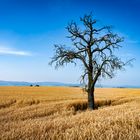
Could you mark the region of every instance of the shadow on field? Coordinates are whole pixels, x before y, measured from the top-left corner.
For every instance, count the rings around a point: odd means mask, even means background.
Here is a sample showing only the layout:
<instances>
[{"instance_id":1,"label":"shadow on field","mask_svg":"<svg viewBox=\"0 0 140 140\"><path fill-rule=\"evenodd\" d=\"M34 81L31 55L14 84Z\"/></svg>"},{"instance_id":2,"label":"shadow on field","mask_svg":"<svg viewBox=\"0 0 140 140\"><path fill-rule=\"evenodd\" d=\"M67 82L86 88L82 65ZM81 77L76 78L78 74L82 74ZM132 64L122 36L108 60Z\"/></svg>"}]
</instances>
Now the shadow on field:
<instances>
[{"instance_id":1,"label":"shadow on field","mask_svg":"<svg viewBox=\"0 0 140 140\"><path fill-rule=\"evenodd\" d=\"M97 109L109 106L114 106L123 104L129 102L133 101L133 97L132 99L128 98L130 99L124 98L117 98L119 99L111 100L99 100L95 101L95 109ZM70 110L68 109L73 109L75 111L85 110L88 108L88 104L87 101L75 101L73 102L69 104L68 103L67 109Z\"/></svg>"},{"instance_id":2,"label":"shadow on field","mask_svg":"<svg viewBox=\"0 0 140 140\"><path fill-rule=\"evenodd\" d=\"M75 110L73 111L86 110L88 106L87 101L76 101L71 103L67 106L67 108L68 110L72 108L73 109ZM97 108L105 106L110 106L111 104L111 100L98 100L100 101L95 101L95 109L99 109Z\"/></svg>"},{"instance_id":3,"label":"shadow on field","mask_svg":"<svg viewBox=\"0 0 140 140\"><path fill-rule=\"evenodd\" d=\"M16 103L17 102L16 99L11 99L5 102L0 103L0 109L9 107Z\"/></svg>"}]
</instances>

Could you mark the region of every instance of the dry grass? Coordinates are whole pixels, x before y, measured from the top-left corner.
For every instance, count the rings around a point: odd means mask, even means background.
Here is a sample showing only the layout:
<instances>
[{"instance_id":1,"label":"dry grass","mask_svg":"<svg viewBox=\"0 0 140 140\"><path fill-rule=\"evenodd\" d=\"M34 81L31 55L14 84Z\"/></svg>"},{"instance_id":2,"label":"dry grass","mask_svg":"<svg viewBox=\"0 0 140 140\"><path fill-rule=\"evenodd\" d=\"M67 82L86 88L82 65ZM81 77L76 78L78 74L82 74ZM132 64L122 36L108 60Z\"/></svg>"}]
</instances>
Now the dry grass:
<instances>
[{"instance_id":1,"label":"dry grass","mask_svg":"<svg viewBox=\"0 0 140 140\"><path fill-rule=\"evenodd\" d=\"M26 140L49 140L47 139L56 140L62 139L67 140L83 140L87 139L88 140L92 139L97 140L140 140L140 89L121 89L97 88L95 97L96 101L96 110L92 111L87 110L87 95L83 93L80 88L58 87L0 87L0 139L5 140L11 139L14 140Z\"/></svg>"}]
</instances>

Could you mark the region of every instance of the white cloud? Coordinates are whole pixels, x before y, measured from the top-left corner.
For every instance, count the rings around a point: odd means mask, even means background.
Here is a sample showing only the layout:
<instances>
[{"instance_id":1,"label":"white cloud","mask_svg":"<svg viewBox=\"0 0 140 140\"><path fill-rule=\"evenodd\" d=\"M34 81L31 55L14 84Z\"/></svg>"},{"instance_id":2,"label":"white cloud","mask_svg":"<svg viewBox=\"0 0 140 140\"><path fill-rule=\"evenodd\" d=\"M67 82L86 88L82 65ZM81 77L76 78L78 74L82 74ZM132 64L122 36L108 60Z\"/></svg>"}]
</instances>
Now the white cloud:
<instances>
[{"instance_id":1,"label":"white cloud","mask_svg":"<svg viewBox=\"0 0 140 140\"><path fill-rule=\"evenodd\" d=\"M11 55L24 56L31 56L31 53L26 51L18 50L17 50L13 48L0 46L0 55Z\"/></svg>"}]
</instances>

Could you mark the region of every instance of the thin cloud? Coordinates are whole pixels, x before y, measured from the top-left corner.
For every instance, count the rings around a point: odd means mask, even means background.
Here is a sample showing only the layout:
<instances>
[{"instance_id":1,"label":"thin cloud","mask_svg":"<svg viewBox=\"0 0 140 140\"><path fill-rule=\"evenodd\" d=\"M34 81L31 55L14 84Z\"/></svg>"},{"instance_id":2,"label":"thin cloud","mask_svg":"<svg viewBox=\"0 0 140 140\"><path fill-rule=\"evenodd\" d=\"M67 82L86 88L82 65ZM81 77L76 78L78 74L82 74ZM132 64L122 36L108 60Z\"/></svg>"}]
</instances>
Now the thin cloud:
<instances>
[{"instance_id":1,"label":"thin cloud","mask_svg":"<svg viewBox=\"0 0 140 140\"><path fill-rule=\"evenodd\" d=\"M127 43L132 44L140 44L140 42L135 40L131 40L130 39L126 40Z\"/></svg>"},{"instance_id":2,"label":"thin cloud","mask_svg":"<svg viewBox=\"0 0 140 140\"><path fill-rule=\"evenodd\" d=\"M119 35L122 37L124 37L124 42L130 44L140 44L140 41L135 39L133 39L129 36L124 33L120 32L121 31L116 31L118 34Z\"/></svg>"},{"instance_id":3,"label":"thin cloud","mask_svg":"<svg viewBox=\"0 0 140 140\"><path fill-rule=\"evenodd\" d=\"M124 54L119 54L119 56L127 58L126 57L134 58L136 56L132 53L122 53Z\"/></svg>"},{"instance_id":4,"label":"thin cloud","mask_svg":"<svg viewBox=\"0 0 140 140\"><path fill-rule=\"evenodd\" d=\"M17 50L13 48L5 47L1 47L0 45L0 55L11 55L24 56L31 56L31 53L26 51L18 50Z\"/></svg>"}]
</instances>

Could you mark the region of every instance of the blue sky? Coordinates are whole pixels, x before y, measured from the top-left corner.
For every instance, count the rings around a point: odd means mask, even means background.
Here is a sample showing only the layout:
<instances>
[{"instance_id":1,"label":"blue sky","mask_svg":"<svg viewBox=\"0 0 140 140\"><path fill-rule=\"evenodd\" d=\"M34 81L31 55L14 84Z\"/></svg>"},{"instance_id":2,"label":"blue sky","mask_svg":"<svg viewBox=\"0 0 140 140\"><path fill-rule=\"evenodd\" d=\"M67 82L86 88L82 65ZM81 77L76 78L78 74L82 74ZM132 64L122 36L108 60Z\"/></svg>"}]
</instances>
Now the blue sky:
<instances>
[{"instance_id":1,"label":"blue sky","mask_svg":"<svg viewBox=\"0 0 140 140\"><path fill-rule=\"evenodd\" d=\"M125 60L127 59L134 58L136 59L132 67L126 67L126 71L118 72L116 77L111 80L103 80L98 83L110 85L140 85L140 27L139 29L140 21L140 0L0 0L0 80L25 81L52 81L72 83L79 83L79 78L82 71L82 67L76 67L72 65L56 70L48 65L48 63L53 55L53 44L69 44L69 40L66 38L67 34L65 28L70 21L74 20L79 23L79 17L83 16L84 14L92 12L95 18L99 20L102 25L113 25L114 31L121 35L125 37L125 42L123 43L123 47L118 53L119 56Z\"/></svg>"}]
</instances>

